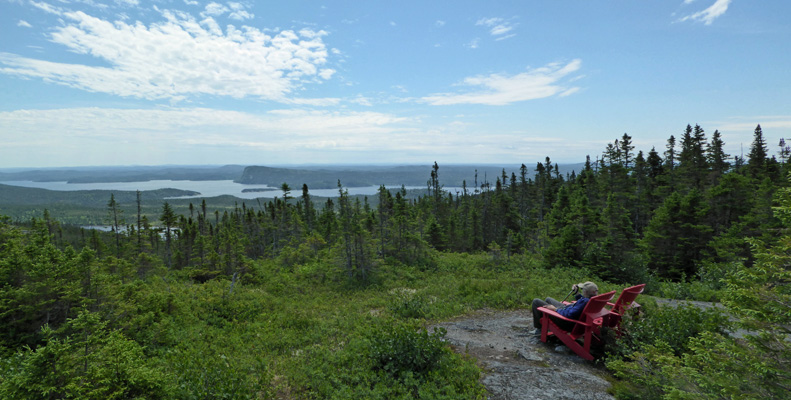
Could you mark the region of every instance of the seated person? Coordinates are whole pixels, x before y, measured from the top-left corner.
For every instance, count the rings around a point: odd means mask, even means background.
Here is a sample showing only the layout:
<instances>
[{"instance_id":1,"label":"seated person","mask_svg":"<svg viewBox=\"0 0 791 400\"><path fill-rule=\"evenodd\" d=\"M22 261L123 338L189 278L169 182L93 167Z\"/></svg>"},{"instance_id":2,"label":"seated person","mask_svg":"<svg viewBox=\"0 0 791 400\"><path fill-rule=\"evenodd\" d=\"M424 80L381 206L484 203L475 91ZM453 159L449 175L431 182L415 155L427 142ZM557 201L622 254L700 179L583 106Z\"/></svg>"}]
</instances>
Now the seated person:
<instances>
[{"instance_id":1,"label":"seated person","mask_svg":"<svg viewBox=\"0 0 791 400\"><path fill-rule=\"evenodd\" d=\"M542 313L537 308L542 307L552 310L569 319L579 319L589 299L594 296L598 295L598 288L595 283L588 281L588 282L576 284L572 286L572 292L578 292L581 288L581 294L575 294L576 302L569 305L566 305L550 297L543 301L537 298L533 300L532 305L533 320L536 334L541 334L541 321ZM550 316L560 328L568 331L572 329L574 324L554 317Z\"/></svg>"}]
</instances>

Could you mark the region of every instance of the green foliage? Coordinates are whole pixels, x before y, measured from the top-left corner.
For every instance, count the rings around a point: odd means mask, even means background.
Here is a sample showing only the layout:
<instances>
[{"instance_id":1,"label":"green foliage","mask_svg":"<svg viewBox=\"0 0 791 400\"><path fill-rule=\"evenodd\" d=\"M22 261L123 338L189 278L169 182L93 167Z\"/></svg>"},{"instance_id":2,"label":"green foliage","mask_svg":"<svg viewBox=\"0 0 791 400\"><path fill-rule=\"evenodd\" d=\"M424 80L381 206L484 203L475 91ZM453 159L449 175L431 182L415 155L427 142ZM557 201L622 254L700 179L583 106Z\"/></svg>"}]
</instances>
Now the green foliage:
<instances>
[{"instance_id":1,"label":"green foliage","mask_svg":"<svg viewBox=\"0 0 791 400\"><path fill-rule=\"evenodd\" d=\"M662 280L651 285L650 293L659 297L682 300L691 300L711 302L717 302L721 300L726 286L724 278L735 272L738 265L737 263L720 263L704 262L697 274L693 279L681 279L680 281Z\"/></svg>"},{"instance_id":2,"label":"green foliage","mask_svg":"<svg viewBox=\"0 0 791 400\"><path fill-rule=\"evenodd\" d=\"M656 212L645 232L641 244L650 268L656 271L660 276L678 280L682 275L691 276L696 273L703 258L705 246L709 240L711 228L704 224L707 218L708 208L701 195L697 190L693 190L683 196L677 192L670 195Z\"/></svg>"},{"instance_id":3,"label":"green foliage","mask_svg":"<svg viewBox=\"0 0 791 400\"><path fill-rule=\"evenodd\" d=\"M380 370L394 377L401 378L407 375L416 376L419 380L438 368L441 361L450 351L442 340L446 333L442 328L430 333L425 329L413 325L403 324L396 324L392 325L386 325L375 331L371 340L370 356L373 360L373 370Z\"/></svg>"},{"instance_id":4,"label":"green foliage","mask_svg":"<svg viewBox=\"0 0 791 400\"><path fill-rule=\"evenodd\" d=\"M486 391L479 382L481 372L472 359L453 353L441 339L445 332L437 331L430 333L416 325L390 320L369 320L350 335L348 343L339 343L332 348L320 347L309 348L294 357L292 377L288 383L280 383L277 390L281 393L289 393L299 398L320 399L347 399L351 398L372 399L483 399Z\"/></svg>"},{"instance_id":5,"label":"green foliage","mask_svg":"<svg viewBox=\"0 0 791 400\"><path fill-rule=\"evenodd\" d=\"M141 346L123 336L120 332L108 330L98 315L82 310L75 319L70 320L57 332L45 326L43 330L44 344L35 349L27 347L13 355L0 360L0 397L19 399L63 398L100 399L165 399L171 397L164 371L145 358Z\"/></svg>"},{"instance_id":6,"label":"green foliage","mask_svg":"<svg viewBox=\"0 0 791 400\"><path fill-rule=\"evenodd\" d=\"M395 291L392 301L388 303L388 309L392 315L402 319L424 319L430 317L431 311L429 300L423 295L417 294L413 291L401 289Z\"/></svg>"},{"instance_id":7,"label":"green foliage","mask_svg":"<svg viewBox=\"0 0 791 400\"><path fill-rule=\"evenodd\" d=\"M657 306L650 302L642 303L641 312L637 315L627 315L621 323L621 328L624 335L619 338L615 348L618 353L625 354L640 350L642 346L655 344L662 341L674 354L679 355L689 350L689 340L702 332L714 332L725 335L730 326L727 318L722 311L714 307L702 310L698 307L682 302L675 306Z\"/></svg>"},{"instance_id":8,"label":"green foliage","mask_svg":"<svg viewBox=\"0 0 791 400\"><path fill-rule=\"evenodd\" d=\"M791 274L788 269L791 259L791 237L785 229L782 235L772 247L757 240L750 240L755 261L754 266L738 265L729 267L725 279L723 302L739 328L746 329L744 339L734 338L711 324L715 319L696 320L687 313L679 320L694 322L673 328L669 335L662 317L652 317L648 312L638 321L626 320L627 334L621 340L623 358L614 357L607 364L622 381L616 383L614 391L619 398L669 399L728 398L762 399L787 397L791 381L791 334L788 328L791 323L791 315L788 311L791 303ZM779 205L774 212L786 228L791 225L791 190L783 187L778 194Z\"/></svg>"},{"instance_id":9,"label":"green foliage","mask_svg":"<svg viewBox=\"0 0 791 400\"><path fill-rule=\"evenodd\" d=\"M704 334L716 335L722 339L728 327L728 320L720 311L713 308L703 311L694 306L686 305L658 307L647 301L639 315L627 314L621 324L622 336L618 337L613 346L608 346L610 355L605 364L619 380L614 383L613 392L620 399L647 399L680 398L685 397L668 397L671 387L684 388L688 386L690 378L678 372L683 363L681 357L698 348L701 343L695 339Z\"/></svg>"}]
</instances>

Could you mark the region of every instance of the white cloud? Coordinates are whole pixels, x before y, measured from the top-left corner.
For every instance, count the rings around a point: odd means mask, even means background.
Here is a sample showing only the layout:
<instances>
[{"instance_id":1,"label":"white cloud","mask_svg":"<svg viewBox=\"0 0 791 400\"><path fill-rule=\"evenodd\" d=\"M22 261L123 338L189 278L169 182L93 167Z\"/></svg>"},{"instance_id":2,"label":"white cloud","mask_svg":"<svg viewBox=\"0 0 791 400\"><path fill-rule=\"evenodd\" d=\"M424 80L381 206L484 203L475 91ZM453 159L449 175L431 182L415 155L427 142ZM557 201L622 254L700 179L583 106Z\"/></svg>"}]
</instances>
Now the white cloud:
<instances>
[{"instance_id":1,"label":"white cloud","mask_svg":"<svg viewBox=\"0 0 791 400\"><path fill-rule=\"evenodd\" d=\"M501 18L480 18L476 23L476 25L492 26L497 24L504 20Z\"/></svg>"},{"instance_id":2,"label":"white cloud","mask_svg":"<svg viewBox=\"0 0 791 400\"><path fill-rule=\"evenodd\" d=\"M556 96L567 96L577 91L578 87L568 87L561 81L571 74L579 70L581 66L581 60L576 59L566 64L554 63L519 74L511 76L496 74L485 76L466 77L461 85L480 88L484 89L467 93L445 93L424 97L419 101L434 105L473 104L498 105L505 105L516 102Z\"/></svg>"},{"instance_id":3,"label":"white cloud","mask_svg":"<svg viewBox=\"0 0 791 400\"><path fill-rule=\"evenodd\" d=\"M716 0L713 4L704 10L690 15L685 16L679 19L680 22L690 20L703 22L706 25L711 25L715 19L723 15L727 10L732 0ZM685 1L685 5L692 2Z\"/></svg>"},{"instance_id":4,"label":"white cloud","mask_svg":"<svg viewBox=\"0 0 791 400\"><path fill-rule=\"evenodd\" d=\"M49 4L44 2L41 2L31 1L30 4L37 8L41 9L41 10L51 14L60 15L63 13L60 9Z\"/></svg>"},{"instance_id":5,"label":"white cloud","mask_svg":"<svg viewBox=\"0 0 791 400\"><path fill-rule=\"evenodd\" d=\"M333 69L321 69L318 74L322 79L328 80L334 75L336 71Z\"/></svg>"},{"instance_id":6,"label":"white cloud","mask_svg":"<svg viewBox=\"0 0 791 400\"><path fill-rule=\"evenodd\" d=\"M166 21L146 26L140 22L107 21L79 12L62 13L64 24L51 32L51 41L64 46L73 52L91 56L109 66L94 66L86 64L68 64L23 57L14 54L0 53L0 73L29 78L35 78L91 92L101 92L127 97L180 100L186 97L203 94L240 98L250 96L268 100L283 101L300 86L317 78L329 79L335 70L320 67L326 63L328 53L322 39L326 32L304 29L297 33L287 30L271 35L256 28L245 26L238 29L231 25L227 26L225 35L212 17L199 22L183 12L162 11ZM214 5L206 10L215 10Z\"/></svg>"},{"instance_id":7,"label":"white cloud","mask_svg":"<svg viewBox=\"0 0 791 400\"><path fill-rule=\"evenodd\" d=\"M17 24L17 26L21 27L32 28L32 25L26 21L22 20L19 20Z\"/></svg>"},{"instance_id":8,"label":"white cloud","mask_svg":"<svg viewBox=\"0 0 791 400\"><path fill-rule=\"evenodd\" d=\"M477 49L479 46L480 39L479 38L475 38L467 44L465 46L471 49Z\"/></svg>"},{"instance_id":9,"label":"white cloud","mask_svg":"<svg viewBox=\"0 0 791 400\"><path fill-rule=\"evenodd\" d=\"M521 131L493 133L476 124L453 119L438 125L415 119L375 112L280 110L259 114L203 108L137 109L72 108L48 110L20 110L0 113L0 143L0 167L102 165L158 165L164 162L176 164L337 163L409 163L452 162L463 159L469 162L539 161L562 145L566 150L586 154L584 139L570 144L566 138L549 138ZM603 144L597 143L592 148L599 149Z\"/></svg>"},{"instance_id":10,"label":"white cloud","mask_svg":"<svg viewBox=\"0 0 791 400\"><path fill-rule=\"evenodd\" d=\"M229 2L228 5L231 11L229 15L229 18L236 20L242 21L248 19L252 19L255 15L245 10L245 6L243 4L235 2Z\"/></svg>"},{"instance_id":11,"label":"white cloud","mask_svg":"<svg viewBox=\"0 0 791 400\"><path fill-rule=\"evenodd\" d=\"M339 104L341 100L340 98L313 98L309 99L299 98L293 98L283 102L290 104L297 105L321 106L323 107L334 106Z\"/></svg>"},{"instance_id":12,"label":"white cloud","mask_svg":"<svg viewBox=\"0 0 791 400\"><path fill-rule=\"evenodd\" d=\"M364 106L371 106L373 105L372 100L368 98L361 95L358 95L357 97L351 100L349 100L353 103L358 104Z\"/></svg>"},{"instance_id":13,"label":"white cloud","mask_svg":"<svg viewBox=\"0 0 791 400\"><path fill-rule=\"evenodd\" d=\"M743 118L736 118L732 121L716 124L716 128L722 131L738 131L752 133L758 124L760 124L763 130L771 129L786 130L791 129L791 116L755 116L757 117Z\"/></svg>"},{"instance_id":14,"label":"white cloud","mask_svg":"<svg viewBox=\"0 0 791 400\"><path fill-rule=\"evenodd\" d=\"M501 25L497 25L491 29L490 33L495 36L504 34L510 32L513 28L509 26Z\"/></svg>"},{"instance_id":15,"label":"white cloud","mask_svg":"<svg viewBox=\"0 0 791 400\"><path fill-rule=\"evenodd\" d=\"M438 27L443 27L446 23L446 22L442 20L438 20L435 22L435 26Z\"/></svg>"},{"instance_id":16,"label":"white cloud","mask_svg":"<svg viewBox=\"0 0 791 400\"><path fill-rule=\"evenodd\" d=\"M49 110L20 110L0 113L0 126L9 127L0 131L0 159L3 165L43 165L152 164L161 164L164 160L177 163L211 163L244 162L241 157L260 160L278 158L280 162L294 162L294 155L318 149L329 149L334 151L383 150L391 146L387 142L389 135L404 131L409 119L376 112L341 112L294 110L278 110L258 115L249 113L201 108L159 109L127 109L73 108ZM299 162L315 162L314 158L303 157ZM31 154L44 155L33 162Z\"/></svg>"},{"instance_id":17,"label":"white cloud","mask_svg":"<svg viewBox=\"0 0 791 400\"><path fill-rule=\"evenodd\" d=\"M230 2L225 5L215 2L211 2L206 5L204 10L201 14L202 17L218 17L227 13L229 18L240 21L251 19L255 16L246 10L246 6L244 4L236 2Z\"/></svg>"},{"instance_id":18,"label":"white cloud","mask_svg":"<svg viewBox=\"0 0 791 400\"><path fill-rule=\"evenodd\" d=\"M476 21L476 26L485 26L490 28L490 34L493 36L499 36L498 40L509 38L514 36L514 33L506 36L502 36L510 33L516 26L502 18L483 18Z\"/></svg>"},{"instance_id":19,"label":"white cloud","mask_svg":"<svg viewBox=\"0 0 791 400\"><path fill-rule=\"evenodd\" d=\"M184 2L187 6L188 5L194 6L199 5L198 1L190 0L184 0Z\"/></svg>"},{"instance_id":20,"label":"white cloud","mask_svg":"<svg viewBox=\"0 0 791 400\"><path fill-rule=\"evenodd\" d=\"M202 15L219 16L226 13L230 11L230 9L224 5L214 2L209 2L205 7L205 9Z\"/></svg>"},{"instance_id":21,"label":"white cloud","mask_svg":"<svg viewBox=\"0 0 791 400\"><path fill-rule=\"evenodd\" d=\"M240 11L235 11L229 14L229 18L236 20L242 21L247 19L251 19L255 16L254 15L244 10L238 10Z\"/></svg>"}]
</instances>

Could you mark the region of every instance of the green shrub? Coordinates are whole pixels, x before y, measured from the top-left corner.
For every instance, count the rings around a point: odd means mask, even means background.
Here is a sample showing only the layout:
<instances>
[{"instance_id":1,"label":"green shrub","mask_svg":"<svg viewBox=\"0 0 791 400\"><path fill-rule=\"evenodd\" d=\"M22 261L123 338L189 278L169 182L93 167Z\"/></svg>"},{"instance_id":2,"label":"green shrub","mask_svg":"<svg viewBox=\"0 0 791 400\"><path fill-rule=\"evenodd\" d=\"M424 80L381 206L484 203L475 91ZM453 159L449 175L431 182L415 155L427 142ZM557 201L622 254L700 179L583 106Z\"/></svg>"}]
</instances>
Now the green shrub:
<instances>
[{"instance_id":1,"label":"green shrub","mask_svg":"<svg viewBox=\"0 0 791 400\"><path fill-rule=\"evenodd\" d=\"M390 326L385 326L376 331L371 339L370 356L374 362L374 369L383 371L395 377L401 377L411 374L422 377L438 367L441 360L450 351L443 341L446 332L443 328L435 329L433 333L429 333L425 328L419 328L406 324L398 324Z\"/></svg>"},{"instance_id":2,"label":"green shrub","mask_svg":"<svg viewBox=\"0 0 791 400\"><path fill-rule=\"evenodd\" d=\"M388 309L393 316L405 319L423 319L427 318L431 315L430 302L425 296L405 289L394 290L395 294L391 302L388 303Z\"/></svg>"},{"instance_id":3,"label":"green shrub","mask_svg":"<svg viewBox=\"0 0 791 400\"><path fill-rule=\"evenodd\" d=\"M645 345L652 345L658 342L668 345L674 354L679 355L688 351L689 340L702 332L713 332L726 335L730 327L728 319L723 312L714 307L703 310L693 305L682 303L676 307L668 306L657 306L650 302L644 302L640 315L627 314L621 323L621 330L624 334L617 340L616 349L619 354L623 355L638 351Z\"/></svg>"},{"instance_id":4,"label":"green shrub","mask_svg":"<svg viewBox=\"0 0 791 400\"><path fill-rule=\"evenodd\" d=\"M620 381L614 383L612 391L618 399L664 399L666 388L681 388L690 387L692 378L680 372L684 362L683 358L692 351L699 342L698 338L702 335L717 335L724 338L731 326L726 315L718 309L714 308L703 310L695 306L682 303L676 307L668 306L657 306L653 301L643 301L641 314L627 313L621 323L622 336L615 340L614 346L608 346L609 356L606 360L606 365ZM675 398L688 398L681 396Z\"/></svg>"}]
</instances>

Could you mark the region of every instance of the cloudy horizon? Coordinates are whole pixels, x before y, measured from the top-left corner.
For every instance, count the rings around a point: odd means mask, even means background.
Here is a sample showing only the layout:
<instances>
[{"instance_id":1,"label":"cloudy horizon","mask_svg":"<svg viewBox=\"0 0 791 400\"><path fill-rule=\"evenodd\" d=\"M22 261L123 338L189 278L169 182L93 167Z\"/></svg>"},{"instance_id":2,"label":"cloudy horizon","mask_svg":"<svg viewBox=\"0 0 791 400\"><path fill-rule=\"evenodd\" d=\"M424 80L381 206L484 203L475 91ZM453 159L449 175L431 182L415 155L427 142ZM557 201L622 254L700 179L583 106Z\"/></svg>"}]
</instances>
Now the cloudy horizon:
<instances>
[{"instance_id":1,"label":"cloudy horizon","mask_svg":"<svg viewBox=\"0 0 791 400\"><path fill-rule=\"evenodd\" d=\"M749 148L755 126L761 124L772 155L778 139L791 135L787 68L789 27L781 19L791 5L775 0L749 7L741 0L706 0L617 5L599 1L577 4L575 8L538 1L515 5L438 2L433 4L409 3L402 6L351 3L267 5L247 2L149 1L128 0L111 2L1 0L3 40L0 49L0 80L4 88L0 110L0 168L103 165L344 164L504 163L529 165L548 157L562 163L577 163L600 156L606 145L628 132L638 151L663 150L669 135L680 136L687 124L699 124L709 135L719 129L731 156Z\"/></svg>"}]
</instances>

